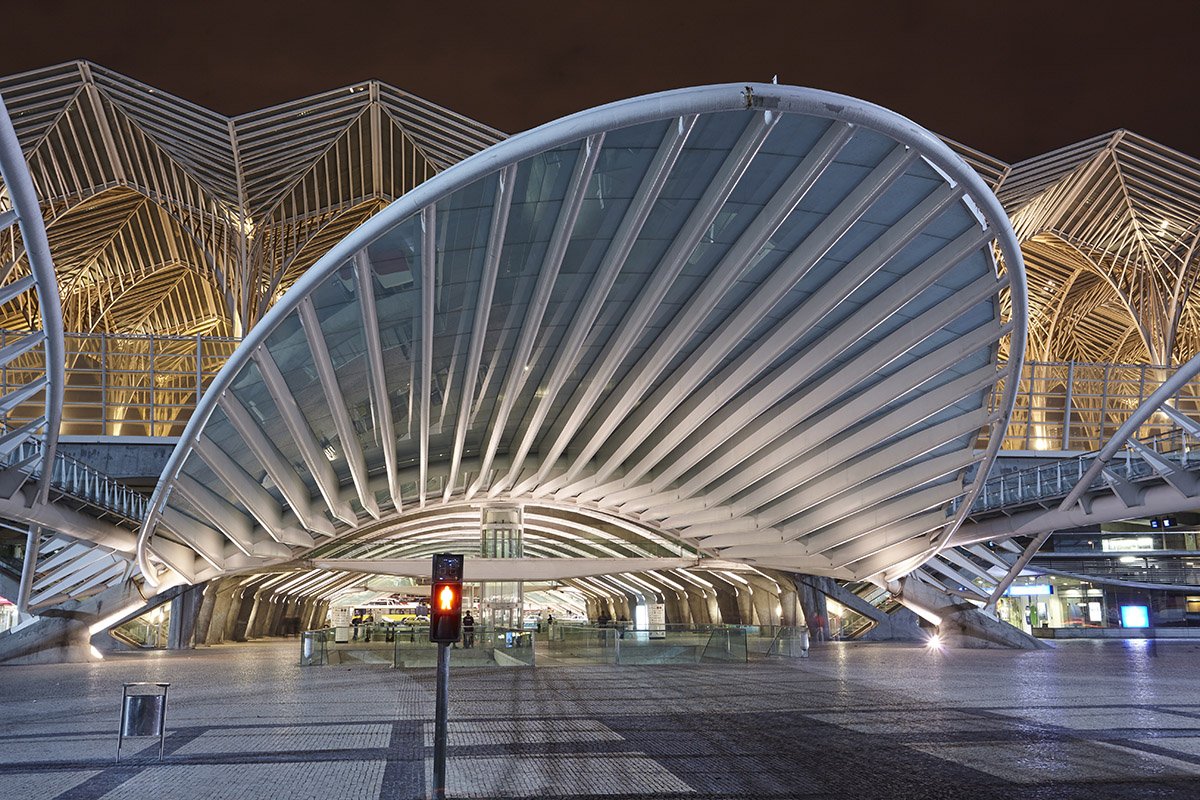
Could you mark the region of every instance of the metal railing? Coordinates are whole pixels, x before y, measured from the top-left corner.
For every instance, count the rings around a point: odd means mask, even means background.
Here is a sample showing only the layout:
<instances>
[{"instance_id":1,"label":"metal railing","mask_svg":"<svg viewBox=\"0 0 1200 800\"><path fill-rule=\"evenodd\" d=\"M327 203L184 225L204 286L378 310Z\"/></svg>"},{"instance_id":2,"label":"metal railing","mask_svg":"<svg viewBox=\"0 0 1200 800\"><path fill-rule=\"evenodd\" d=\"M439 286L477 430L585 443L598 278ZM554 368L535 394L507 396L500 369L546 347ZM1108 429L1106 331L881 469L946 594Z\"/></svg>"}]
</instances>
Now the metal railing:
<instances>
[{"instance_id":1,"label":"metal railing","mask_svg":"<svg viewBox=\"0 0 1200 800\"><path fill-rule=\"evenodd\" d=\"M65 337L66 383L62 430L63 435L142 436L179 436L200 397L241 341L233 338L68 333ZM17 360L0 369L0 391L7 392L26 383L40 365L35 358ZM31 402L15 407L4 420L11 427L18 427L43 413L39 404ZM19 339L25 332L0 330L0 347Z\"/></svg>"},{"instance_id":2,"label":"metal railing","mask_svg":"<svg viewBox=\"0 0 1200 800\"><path fill-rule=\"evenodd\" d=\"M51 466L50 483L51 491L71 496L93 506L113 513L132 521L141 521L144 517L148 500L146 496L92 467L57 450ZM0 463L3 467L23 470L32 480L40 479L44 465L42 457L42 443L36 439L30 439L23 442Z\"/></svg>"},{"instance_id":3,"label":"metal railing","mask_svg":"<svg viewBox=\"0 0 1200 800\"><path fill-rule=\"evenodd\" d=\"M1180 558L1168 558L1161 564L1157 563L1157 554L1151 552L1143 556L1123 556L1134 561L1121 562L1120 557L1109 559L1081 559L1054 553L1038 553L1031 563L1037 568L1102 578L1145 583L1196 586L1200 586L1200 568L1182 566L1188 562ZM1200 551L1195 556L1200 559Z\"/></svg>"},{"instance_id":4,"label":"metal railing","mask_svg":"<svg viewBox=\"0 0 1200 800\"><path fill-rule=\"evenodd\" d=\"M1026 362L1023 367L1014 410L1002 446L1006 450L1046 450L1097 451L1145 400L1175 371L1175 367L1140 364L1118 364L1071 362ZM1200 378L1185 385L1173 398L1176 408L1191 416L1200 416ZM1151 437L1173 426L1164 414L1156 414L1135 433L1135 438ZM1004 387L998 384L992 398L993 407L1000 402Z\"/></svg>"},{"instance_id":5,"label":"metal railing","mask_svg":"<svg viewBox=\"0 0 1200 800\"><path fill-rule=\"evenodd\" d=\"M972 514L1006 507L1066 497L1084 476L1096 458L1095 451L1078 456L1028 468L994 475L987 479L972 509ZM1200 468L1200 442L1182 429L1172 429L1137 440L1144 446L1155 451L1166 460L1182 469ZM1128 481L1135 482L1154 476L1156 472L1150 464L1127 448L1122 455L1113 458L1105 468ZM1096 489L1107 485L1102 474L1093 480L1088 489Z\"/></svg>"},{"instance_id":6,"label":"metal railing","mask_svg":"<svg viewBox=\"0 0 1200 800\"><path fill-rule=\"evenodd\" d=\"M66 394L63 433L69 435L179 436L204 391L241 341L226 337L67 333L66 338ZM1024 363L1014 411L1002 445L1005 450L1059 450L1096 451L1175 368L1154 365L1033 361ZM7 392L26 384L41 367L36 354L27 362L18 360L0 369L0 392ZM1200 417L1200 382L1199 378L1185 386L1174 400L1182 412ZM42 409L38 403L27 403L13 410L6 419L11 428L36 418ZM1151 418L1136 435L1150 436L1170 426L1166 418ZM26 335L25 331L0 331L0 348ZM998 385L992 395L993 406L1002 398L1004 385Z\"/></svg>"}]
</instances>

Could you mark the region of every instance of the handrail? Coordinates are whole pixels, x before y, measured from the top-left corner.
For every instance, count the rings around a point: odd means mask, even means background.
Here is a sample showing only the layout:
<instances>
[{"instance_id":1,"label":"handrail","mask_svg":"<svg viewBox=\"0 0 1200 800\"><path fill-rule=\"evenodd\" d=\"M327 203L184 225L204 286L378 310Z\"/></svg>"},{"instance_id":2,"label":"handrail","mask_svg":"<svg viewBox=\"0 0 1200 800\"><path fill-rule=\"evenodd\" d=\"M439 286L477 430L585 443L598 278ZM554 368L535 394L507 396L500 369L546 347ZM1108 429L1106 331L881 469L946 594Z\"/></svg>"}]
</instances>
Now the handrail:
<instances>
[{"instance_id":1,"label":"handrail","mask_svg":"<svg viewBox=\"0 0 1200 800\"><path fill-rule=\"evenodd\" d=\"M95 468L59 451L55 452L50 470L44 470L43 445L37 439L29 439L22 443L2 462L4 466L25 469L30 476L46 483L48 487L124 517L138 523L145 515L147 497Z\"/></svg>"},{"instance_id":2,"label":"handrail","mask_svg":"<svg viewBox=\"0 0 1200 800\"><path fill-rule=\"evenodd\" d=\"M1128 452L1124 461L1099 462L1100 450L1081 455L991 476L986 480L971 513L979 513L1017 504L1068 497L1079 486L1079 494L1104 483L1100 472L1106 466L1114 473L1127 480L1134 481L1153 476L1154 470L1144 460ZM1192 464L1200 465L1200 441L1183 428L1173 428L1165 432L1135 440L1141 445L1166 456L1174 456L1184 468Z\"/></svg>"},{"instance_id":3,"label":"handrail","mask_svg":"<svg viewBox=\"0 0 1200 800\"><path fill-rule=\"evenodd\" d=\"M1117 451L1122 448L1143 422L1155 413L1186 383L1200 373L1200 355L1196 355L1181 367L1155 391L1121 427L1097 454L1087 471L1063 501L1059 510L1064 510L1074 504L1087 489L1093 479L1098 476L1103 468Z\"/></svg>"}]
</instances>

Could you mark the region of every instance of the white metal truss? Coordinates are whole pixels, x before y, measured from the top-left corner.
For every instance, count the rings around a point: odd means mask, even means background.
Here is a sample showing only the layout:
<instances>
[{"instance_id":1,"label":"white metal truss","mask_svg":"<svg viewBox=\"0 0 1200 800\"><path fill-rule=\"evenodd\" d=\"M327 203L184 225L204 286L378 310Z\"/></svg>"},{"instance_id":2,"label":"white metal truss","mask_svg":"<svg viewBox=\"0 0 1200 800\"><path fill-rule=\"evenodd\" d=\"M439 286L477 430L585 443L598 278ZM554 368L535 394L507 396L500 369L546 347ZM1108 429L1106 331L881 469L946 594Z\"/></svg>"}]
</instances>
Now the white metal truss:
<instances>
[{"instance_id":1,"label":"white metal truss","mask_svg":"<svg viewBox=\"0 0 1200 800\"><path fill-rule=\"evenodd\" d=\"M985 182L936 137L883 109L814 90L756 84L704 87L623 101L511 138L423 183L331 249L265 314L203 397L157 488L139 539L139 564L150 583L193 581L327 551L326 541L361 541L361 531L388 531L389 557L407 557L404 535L426 547L465 537L476 547L480 504L501 503L555 508L536 547L563 557L578 547L564 531L622 525L684 544L690 553L848 578L889 576L937 553L961 521L998 447L1021 363L999 364L1000 348L1024 349L1024 278L1015 237ZM428 515L450 514L454 523L426 528ZM998 381L1006 386L997 411L988 408ZM224 499L214 506L198 486Z\"/></svg>"}]
</instances>

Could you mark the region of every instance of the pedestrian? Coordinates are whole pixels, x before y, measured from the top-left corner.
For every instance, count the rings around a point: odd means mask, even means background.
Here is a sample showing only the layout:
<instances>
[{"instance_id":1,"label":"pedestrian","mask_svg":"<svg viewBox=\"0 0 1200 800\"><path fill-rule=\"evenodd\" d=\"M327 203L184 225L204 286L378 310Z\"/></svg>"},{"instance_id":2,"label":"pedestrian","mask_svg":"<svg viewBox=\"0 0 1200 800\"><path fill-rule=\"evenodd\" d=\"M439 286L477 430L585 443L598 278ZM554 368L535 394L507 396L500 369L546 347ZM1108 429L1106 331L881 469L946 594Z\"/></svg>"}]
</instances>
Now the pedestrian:
<instances>
[{"instance_id":1,"label":"pedestrian","mask_svg":"<svg viewBox=\"0 0 1200 800\"><path fill-rule=\"evenodd\" d=\"M467 611L462 620L462 624L463 644L464 648L472 648L474 644L475 634L475 621L470 611Z\"/></svg>"}]
</instances>

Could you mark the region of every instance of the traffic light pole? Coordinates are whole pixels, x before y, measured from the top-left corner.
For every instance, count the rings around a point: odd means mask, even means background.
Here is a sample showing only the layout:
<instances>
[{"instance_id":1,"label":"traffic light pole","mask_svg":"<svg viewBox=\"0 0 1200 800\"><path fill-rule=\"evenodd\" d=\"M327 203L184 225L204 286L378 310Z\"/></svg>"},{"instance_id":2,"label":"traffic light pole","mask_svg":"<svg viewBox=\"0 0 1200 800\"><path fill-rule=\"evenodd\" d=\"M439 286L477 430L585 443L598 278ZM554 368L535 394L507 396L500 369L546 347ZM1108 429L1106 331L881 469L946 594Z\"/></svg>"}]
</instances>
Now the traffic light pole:
<instances>
[{"instance_id":1,"label":"traffic light pole","mask_svg":"<svg viewBox=\"0 0 1200 800\"><path fill-rule=\"evenodd\" d=\"M448 732L448 687L450 652L449 644L441 641L438 645L438 655L436 681L436 700L435 723L433 776L433 799L440 800L446 797L446 755Z\"/></svg>"},{"instance_id":2,"label":"traffic light pole","mask_svg":"<svg viewBox=\"0 0 1200 800\"><path fill-rule=\"evenodd\" d=\"M446 797L446 756L448 729L448 682L451 643L458 641L461 635L462 603L462 586L464 559L462 554L440 553L433 556L432 564L430 641L438 643L433 781L433 799L440 800Z\"/></svg>"}]
</instances>

